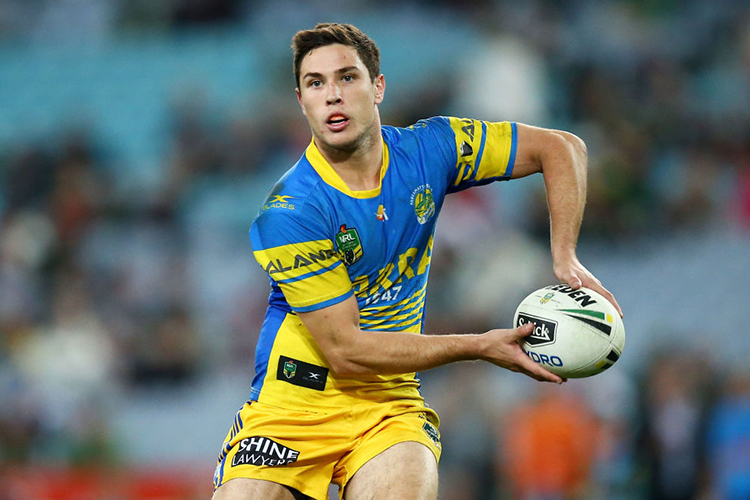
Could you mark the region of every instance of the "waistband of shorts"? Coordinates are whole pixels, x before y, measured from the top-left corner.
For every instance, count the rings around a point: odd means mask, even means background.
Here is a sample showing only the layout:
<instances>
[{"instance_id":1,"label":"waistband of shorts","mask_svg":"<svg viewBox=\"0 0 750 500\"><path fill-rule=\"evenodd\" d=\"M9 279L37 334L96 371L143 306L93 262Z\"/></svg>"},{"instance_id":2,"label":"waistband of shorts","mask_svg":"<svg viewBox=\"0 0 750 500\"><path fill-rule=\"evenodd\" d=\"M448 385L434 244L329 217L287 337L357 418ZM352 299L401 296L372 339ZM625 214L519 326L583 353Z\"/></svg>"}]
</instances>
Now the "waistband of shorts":
<instances>
[{"instance_id":1,"label":"waistband of shorts","mask_svg":"<svg viewBox=\"0 0 750 500\"><path fill-rule=\"evenodd\" d=\"M329 414L354 411L360 411L387 405L406 410L412 410L432 411L422 398L401 398L385 399L377 401L358 398L350 395L337 395L338 404L327 405L323 404L307 404L301 405L294 402L263 394L260 398L251 396L247 403L250 404L259 403L262 405L279 409L297 411L320 414Z\"/></svg>"}]
</instances>

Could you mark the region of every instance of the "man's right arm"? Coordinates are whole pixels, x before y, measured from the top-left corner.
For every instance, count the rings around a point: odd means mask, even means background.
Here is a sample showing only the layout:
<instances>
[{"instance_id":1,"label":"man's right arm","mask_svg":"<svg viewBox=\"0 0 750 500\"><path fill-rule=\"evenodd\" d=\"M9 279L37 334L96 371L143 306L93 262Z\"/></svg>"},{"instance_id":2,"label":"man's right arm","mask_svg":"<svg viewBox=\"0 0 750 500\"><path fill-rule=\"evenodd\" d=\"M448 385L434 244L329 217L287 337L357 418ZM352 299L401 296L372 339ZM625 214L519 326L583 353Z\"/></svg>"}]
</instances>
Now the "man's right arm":
<instances>
[{"instance_id":1,"label":"man's right arm","mask_svg":"<svg viewBox=\"0 0 750 500\"><path fill-rule=\"evenodd\" d=\"M368 374L392 374L417 372L458 361L469 360L483 360L513 371L523 373L538 380L559 383L563 381L560 377L546 370L529 358L520 347L519 340L531 333L532 324L515 329L503 329L491 330L483 334L449 335L420 335L412 333L362 330L359 326L359 313L356 298L350 297L342 302L317 310L298 314L304 324L324 353L334 372L341 375L354 376Z\"/></svg>"}]
</instances>

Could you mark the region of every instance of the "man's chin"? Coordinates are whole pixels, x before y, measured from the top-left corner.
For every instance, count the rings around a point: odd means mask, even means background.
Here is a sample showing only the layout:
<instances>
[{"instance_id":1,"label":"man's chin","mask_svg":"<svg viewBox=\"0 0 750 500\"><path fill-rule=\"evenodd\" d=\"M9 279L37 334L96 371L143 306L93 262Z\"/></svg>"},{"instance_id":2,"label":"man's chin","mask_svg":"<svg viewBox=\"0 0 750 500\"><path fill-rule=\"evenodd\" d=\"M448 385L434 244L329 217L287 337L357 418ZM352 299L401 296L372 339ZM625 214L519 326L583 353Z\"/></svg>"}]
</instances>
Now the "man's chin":
<instances>
[{"instance_id":1,"label":"man's chin","mask_svg":"<svg viewBox=\"0 0 750 500\"><path fill-rule=\"evenodd\" d=\"M338 137L334 136L333 138L329 137L325 138L316 137L316 142L319 148L322 148L340 155L349 155L357 151L361 144L361 140L357 139L351 139L343 137Z\"/></svg>"}]
</instances>

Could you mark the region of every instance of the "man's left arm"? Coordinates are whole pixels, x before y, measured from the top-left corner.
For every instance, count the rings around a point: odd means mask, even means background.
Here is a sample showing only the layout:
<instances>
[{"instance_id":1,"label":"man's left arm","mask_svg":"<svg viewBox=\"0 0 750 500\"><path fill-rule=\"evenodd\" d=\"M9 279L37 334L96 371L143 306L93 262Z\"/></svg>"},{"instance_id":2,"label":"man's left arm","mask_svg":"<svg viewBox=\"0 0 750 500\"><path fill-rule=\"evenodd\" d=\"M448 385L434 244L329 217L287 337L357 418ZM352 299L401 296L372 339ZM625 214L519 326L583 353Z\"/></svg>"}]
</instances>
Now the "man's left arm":
<instances>
[{"instance_id":1,"label":"man's left arm","mask_svg":"<svg viewBox=\"0 0 750 500\"><path fill-rule=\"evenodd\" d=\"M543 174L550 217L550 240L555 276L575 289L584 286L600 293L614 304L622 317L622 311L612 293L607 290L596 277L581 264L576 255L576 248L586 201L586 192L588 159L586 145L580 138L568 132L530 126L518 123L517 128L517 146L515 162L513 167L512 178L518 178L539 172Z\"/></svg>"}]
</instances>

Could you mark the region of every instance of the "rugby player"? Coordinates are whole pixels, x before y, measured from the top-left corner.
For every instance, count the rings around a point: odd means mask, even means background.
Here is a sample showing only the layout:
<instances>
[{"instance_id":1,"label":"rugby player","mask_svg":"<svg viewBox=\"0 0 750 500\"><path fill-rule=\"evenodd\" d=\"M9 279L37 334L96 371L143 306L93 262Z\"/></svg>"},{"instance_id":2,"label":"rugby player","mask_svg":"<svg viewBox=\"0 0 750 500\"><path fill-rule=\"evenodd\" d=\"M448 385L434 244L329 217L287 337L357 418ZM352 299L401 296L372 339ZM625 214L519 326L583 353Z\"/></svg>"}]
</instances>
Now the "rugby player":
<instances>
[{"instance_id":1,"label":"rugby player","mask_svg":"<svg viewBox=\"0 0 750 500\"><path fill-rule=\"evenodd\" d=\"M250 238L255 258L270 278L271 293L256 352L255 373L249 399L240 409L221 449L214 479L214 500L255 499L259 500L326 499L329 485L336 483L343 499L434 500L437 496L439 458L441 450L438 416L422 399L417 372L462 360L483 360L541 381L560 383L564 381L532 361L521 349L518 341L531 332L532 324L514 329L495 329L479 334L423 335L423 315L436 221L446 195L478 185L543 173L551 222L551 250L556 278L575 288L587 286L601 293L616 305L615 299L577 259L576 246L585 204L587 160L586 145L572 133L509 122L496 122L433 116L404 129L382 125L378 109L386 94L377 45L353 25L321 23L313 29L298 32L293 39L296 95L312 132L312 141L300 159L273 187L251 227Z\"/></svg>"}]
</instances>

